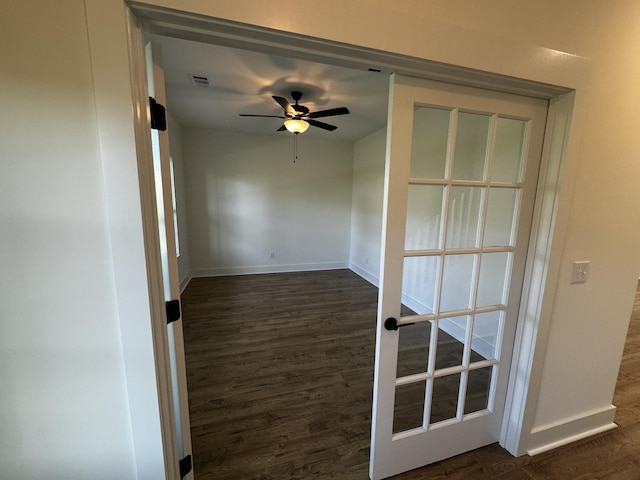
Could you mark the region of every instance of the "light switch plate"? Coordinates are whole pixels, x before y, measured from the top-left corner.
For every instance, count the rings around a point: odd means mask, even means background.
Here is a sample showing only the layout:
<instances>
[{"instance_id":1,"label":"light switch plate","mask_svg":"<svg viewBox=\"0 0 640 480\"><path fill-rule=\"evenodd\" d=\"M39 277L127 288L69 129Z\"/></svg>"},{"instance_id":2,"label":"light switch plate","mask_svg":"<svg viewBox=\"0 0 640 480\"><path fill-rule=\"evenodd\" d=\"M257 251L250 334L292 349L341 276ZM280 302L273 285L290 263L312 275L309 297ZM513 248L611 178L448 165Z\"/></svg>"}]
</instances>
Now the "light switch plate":
<instances>
[{"instance_id":1,"label":"light switch plate","mask_svg":"<svg viewBox=\"0 0 640 480\"><path fill-rule=\"evenodd\" d=\"M576 261L573 265L571 283L583 283L587 281L589 273L590 265L591 261Z\"/></svg>"}]
</instances>

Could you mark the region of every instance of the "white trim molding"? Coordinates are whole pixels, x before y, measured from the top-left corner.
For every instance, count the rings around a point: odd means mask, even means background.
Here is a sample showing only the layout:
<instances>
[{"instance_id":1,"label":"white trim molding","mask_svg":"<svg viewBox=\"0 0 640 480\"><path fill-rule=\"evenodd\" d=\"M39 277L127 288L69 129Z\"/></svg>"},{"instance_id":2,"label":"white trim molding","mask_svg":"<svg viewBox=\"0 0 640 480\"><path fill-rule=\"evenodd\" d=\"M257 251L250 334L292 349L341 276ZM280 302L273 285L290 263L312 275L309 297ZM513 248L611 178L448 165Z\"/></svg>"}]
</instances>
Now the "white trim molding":
<instances>
[{"instance_id":1,"label":"white trim molding","mask_svg":"<svg viewBox=\"0 0 640 480\"><path fill-rule=\"evenodd\" d=\"M538 427L532 430L531 435L528 441L529 446L527 450L527 454L533 456L547 451L605 431L617 428L617 426L614 422L616 407L611 405L601 410L578 417L575 417L551 424Z\"/></svg>"},{"instance_id":2,"label":"white trim molding","mask_svg":"<svg viewBox=\"0 0 640 480\"><path fill-rule=\"evenodd\" d=\"M225 276L278 273L293 272L344 269L349 268L348 262L326 262L324 263L290 264L276 265L262 265L238 267L219 267L192 269L190 274L191 278Z\"/></svg>"},{"instance_id":3,"label":"white trim molding","mask_svg":"<svg viewBox=\"0 0 640 480\"><path fill-rule=\"evenodd\" d=\"M378 275L373 274L364 268L356 264L357 263L350 262L348 268L361 277L376 287L379 287L379 279Z\"/></svg>"}]
</instances>

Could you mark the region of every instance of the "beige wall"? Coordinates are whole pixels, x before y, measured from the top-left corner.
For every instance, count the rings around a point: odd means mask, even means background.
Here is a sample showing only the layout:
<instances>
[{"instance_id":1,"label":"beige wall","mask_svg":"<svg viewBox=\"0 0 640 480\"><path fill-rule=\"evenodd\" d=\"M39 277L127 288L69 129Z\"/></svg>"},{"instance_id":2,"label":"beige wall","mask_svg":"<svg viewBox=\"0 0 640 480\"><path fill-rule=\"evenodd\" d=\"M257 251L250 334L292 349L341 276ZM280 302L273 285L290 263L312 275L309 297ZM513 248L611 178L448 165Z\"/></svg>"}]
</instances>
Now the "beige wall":
<instances>
[{"instance_id":1,"label":"beige wall","mask_svg":"<svg viewBox=\"0 0 640 480\"><path fill-rule=\"evenodd\" d=\"M135 479L131 425L114 288L103 181L84 6L81 0L67 0L59 2L3 2L0 26L0 310L0 479Z\"/></svg>"}]
</instances>

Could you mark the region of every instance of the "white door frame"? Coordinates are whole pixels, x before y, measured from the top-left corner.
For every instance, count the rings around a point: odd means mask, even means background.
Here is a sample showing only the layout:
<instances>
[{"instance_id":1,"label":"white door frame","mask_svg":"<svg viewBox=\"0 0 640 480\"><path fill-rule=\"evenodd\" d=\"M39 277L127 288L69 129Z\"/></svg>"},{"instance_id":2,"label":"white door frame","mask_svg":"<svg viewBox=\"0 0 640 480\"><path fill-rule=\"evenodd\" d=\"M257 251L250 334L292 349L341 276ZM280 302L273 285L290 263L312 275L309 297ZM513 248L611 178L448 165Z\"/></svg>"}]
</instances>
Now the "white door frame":
<instances>
[{"instance_id":1,"label":"white door frame","mask_svg":"<svg viewBox=\"0 0 640 480\"><path fill-rule=\"evenodd\" d=\"M161 192L156 198L158 216L161 239L160 244L165 251L162 256L165 301L180 299L180 293L176 238L176 225L174 221L174 207L175 203L169 139L169 131L152 130L145 128L151 134L156 151L154 153L154 173L156 193ZM173 396L174 422L176 433L177 452L180 458L185 458L192 454L186 371L183 332L183 321L181 311L178 317L170 325L166 325L168 341L167 347L169 356ZM165 79L162 47L149 41L146 45L146 58L149 95L162 105L166 105ZM192 480L194 476L193 469L185 478Z\"/></svg>"},{"instance_id":2,"label":"white door frame","mask_svg":"<svg viewBox=\"0 0 640 480\"><path fill-rule=\"evenodd\" d=\"M563 244L572 190L572 182L561 185L562 178L574 179L581 128L588 97L589 62L582 58L538 47L528 49L528 65L513 60L523 50L513 40L490 37L480 32L465 33L479 37L469 48L491 48L498 63L487 66L488 71L480 71L463 62L449 48L432 60L407 56L206 16L199 12L179 12L179 0L161 2L177 9L154 6L160 0L148 0L134 4L85 0L101 153L103 165L118 309L121 325L124 359L131 414L133 447L139 478L178 478L176 460L171 458L175 441L166 334L166 328L157 328L165 316L155 212L147 113L146 77L144 70L143 28L150 32L353 67L373 67L385 71L550 99L550 106L521 309L500 445L516 456L532 449L532 429L560 262L560 250L551 244ZM434 24L434 29L424 28L425 37L436 35L454 36L456 27ZM216 10L213 5L188 7Z\"/></svg>"}]
</instances>

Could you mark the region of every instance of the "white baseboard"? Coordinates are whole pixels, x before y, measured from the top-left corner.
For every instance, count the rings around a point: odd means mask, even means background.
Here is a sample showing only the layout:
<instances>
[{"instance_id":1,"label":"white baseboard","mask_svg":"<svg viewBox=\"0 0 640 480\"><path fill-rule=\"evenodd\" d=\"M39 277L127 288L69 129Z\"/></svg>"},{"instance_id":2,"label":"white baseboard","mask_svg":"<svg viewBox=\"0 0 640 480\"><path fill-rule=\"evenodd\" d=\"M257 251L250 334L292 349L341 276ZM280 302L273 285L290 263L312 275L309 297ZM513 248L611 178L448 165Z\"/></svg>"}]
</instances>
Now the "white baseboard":
<instances>
[{"instance_id":1,"label":"white baseboard","mask_svg":"<svg viewBox=\"0 0 640 480\"><path fill-rule=\"evenodd\" d=\"M477 335L472 335L472 343L471 347L473 351L479 354L486 359L491 359L495 358L495 353L496 349L495 346L488 342L483 338ZM461 327L451 320L447 319L442 319L439 323L439 328L463 344L466 340L466 329Z\"/></svg>"},{"instance_id":2,"label":"white baseboard","mask_svg":"<svg viewBox=\"0 0 640 480\"><path fill-rule=\"evenodd\" d=\"M212 268L194 269L190 271L192 278L203 277L227 276L274 273L328 270L349 268L348 262L328 262L324 263L297 264L281 265L264 265L237 267L222 267Z\"/></svg>"},{"instance_id":3,"label":"white baseboard","mask_svg":"<svg viewBox=\"0 0 640 480\"><path fill-rule=\"evenodd\" d=\"M350 261L349 265L349 269L376 287L379 287L379 277L360 266Z\"/></svg>"},{"instance_id":4,"label":"white baseboard","mask_svg":"<svg viewBox=\"0 0 640 480\"><path fill-rule=\"evenodd\" d=\"M526 453L531 456L539 454L547 451L617 427L613 420L615 415L616 407L612 405L608 407L598 411L552 424L534 428L527 442L529 446Z\"/></svg>"},{"instance_id":5,"label":"white baseboard","mask_svg":"<svg viewBox=\"0 0 640 480\"><path fill-rule=\"evenodd\" d=\"M439 323L439 328L463 344L466 340L466 330L455 323L451 320L447 319L442 319ZM475 335L472 338L472 349L487 359L494 358L495 347L479 336ZM432 308L410 296L402 294L402 303L415 312L424 313L432 313Z\"/></svg>"},{"instance_id":6,"label":"white baseboard","mask_svg":"<svg viewBox=\"0 0 640 480\"><path fill-rule=\"evenodd\" d=\"M413 311L419 314L424 314L433 313L433 308L410 296L402 292L401 297L401 301L403 305L404 305Z\"/></svg>"}]
</instances>

